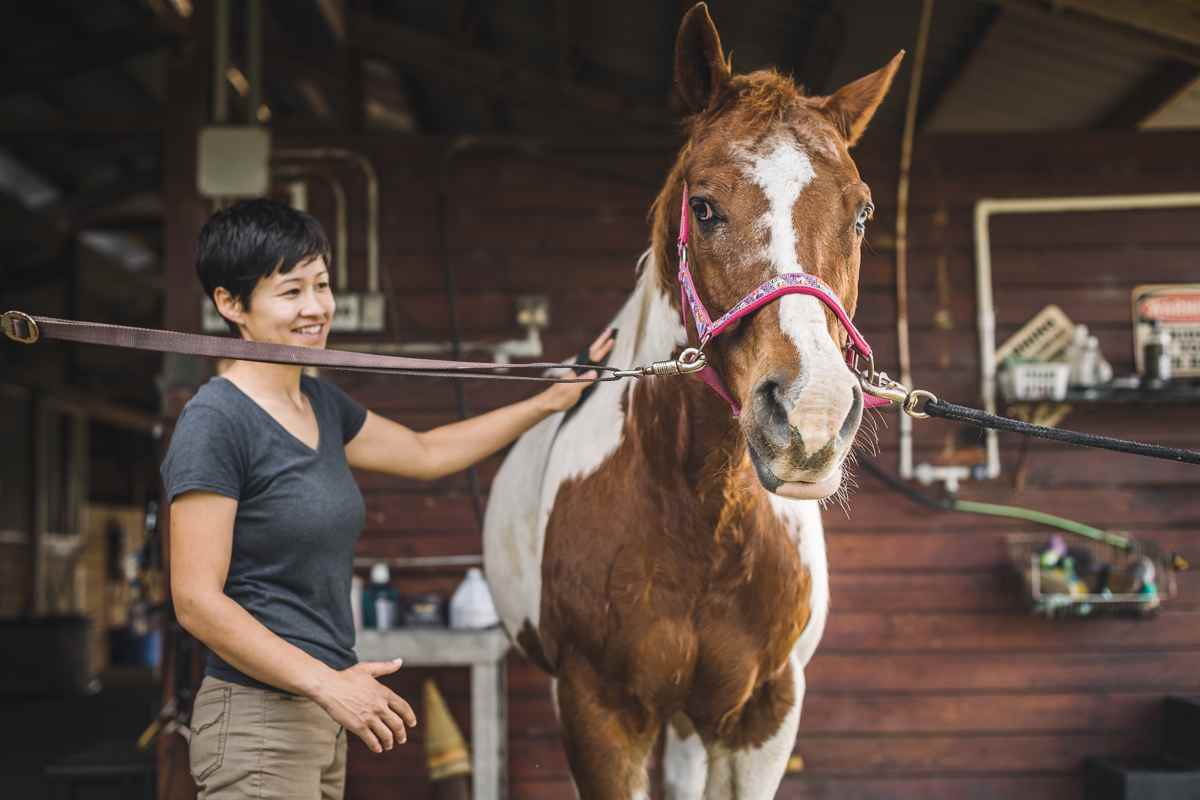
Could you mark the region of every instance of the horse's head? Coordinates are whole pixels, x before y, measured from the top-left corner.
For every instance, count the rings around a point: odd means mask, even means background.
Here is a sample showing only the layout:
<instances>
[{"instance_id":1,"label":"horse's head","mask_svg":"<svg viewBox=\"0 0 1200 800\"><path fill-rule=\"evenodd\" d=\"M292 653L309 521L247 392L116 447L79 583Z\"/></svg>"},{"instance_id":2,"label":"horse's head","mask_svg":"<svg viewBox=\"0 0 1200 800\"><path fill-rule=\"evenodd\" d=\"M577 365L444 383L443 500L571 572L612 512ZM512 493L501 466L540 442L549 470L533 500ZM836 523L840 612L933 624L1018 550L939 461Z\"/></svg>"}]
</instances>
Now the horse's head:
<instances>
[{"instance_id":1,"label":"horse's head","mask_svg":"<svg viewBox=\"0 0 1200 800\"><path fill-rule=\"evenodd\" d=\"M670 253L667 243L677 232L684 185L690 210L689 263L699 297L715 318L774 275L803 272L813 274L832 288L849 314L855 310L862 238L873 209L871 194L849 153L887 92L903 53L881 69L825 97L806 97L790 79L770 70L733 76L707 8L701 3L686 14L676 39L675 86L688 112L689 138L655 206L655 250ZM844 356L845 332L816 297L789 294L755 312L709 343L706 353L742 409L740 420L759 479L767 489L789 497L824 498L838 491L843 467L864 413L862 391ZM664 286L676 283L675 274L663 274Z\"/></svg>"}]
</instances>

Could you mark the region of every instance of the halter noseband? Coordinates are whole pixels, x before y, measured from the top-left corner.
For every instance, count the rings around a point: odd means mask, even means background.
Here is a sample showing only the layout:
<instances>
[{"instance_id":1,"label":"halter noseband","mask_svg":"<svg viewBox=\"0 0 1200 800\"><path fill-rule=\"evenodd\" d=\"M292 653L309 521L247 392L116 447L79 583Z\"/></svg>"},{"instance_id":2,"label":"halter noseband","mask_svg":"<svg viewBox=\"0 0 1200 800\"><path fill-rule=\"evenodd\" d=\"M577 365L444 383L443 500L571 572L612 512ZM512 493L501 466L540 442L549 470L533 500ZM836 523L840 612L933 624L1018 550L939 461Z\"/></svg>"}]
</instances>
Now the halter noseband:
<instances>
[{"instance_id":1,"label":"halter noseband","mask_svg":"<svg viewBox=\"0 0 1200 800\"><path fill-rule=\"evenodd\" d=\"M855 375L861 374L858 368L860 358L870 366L870 373L874 373L872 352L870 346L854 325L832 289L816 277L805 273L786 273L770 278L744 297L717 320L713 321L698 294L688 264L689 213L688 188L684 182L678 243L679 281L681 293L681 310L685 323L690 308L698 339L697 349L702 352L707 343L739 320L761 307L789 294L801 294L815 297L831 309L847 333L846 360ZM697 373L715 392L729 403L734 417L740 416L740 407L715 369L707 365ZM887 405L892 401L863 392L864 405L869 408Z\"/></svg>"}]
</instances>

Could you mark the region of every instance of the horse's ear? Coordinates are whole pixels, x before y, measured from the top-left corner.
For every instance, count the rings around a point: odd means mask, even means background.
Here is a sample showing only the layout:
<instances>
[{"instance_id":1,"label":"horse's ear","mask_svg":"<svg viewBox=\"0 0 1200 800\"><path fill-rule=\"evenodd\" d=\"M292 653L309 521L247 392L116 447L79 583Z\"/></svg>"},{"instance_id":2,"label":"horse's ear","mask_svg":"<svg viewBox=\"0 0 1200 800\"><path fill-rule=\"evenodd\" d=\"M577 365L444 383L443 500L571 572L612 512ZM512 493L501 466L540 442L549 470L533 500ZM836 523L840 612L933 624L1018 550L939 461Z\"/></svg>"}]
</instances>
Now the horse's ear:
<instances>
[{"instance_id":1,"label":"horse's ear","mask_svg":"<svg viewBox=\"0 0 1200 800\"><path fill-rule=\"evenodd\" d=\"M845 139L847 146L853 146L861 138L878 107L886 95L905 53L902 49L888 64L872 73L844 86L831 96L826 98L823 107L826 114L830 117Z\"/></svg>"},{"instance_id":2,"label":"horse's ear","mask_svg":"<svg viewBox=\"0 0 1200 800\"><path fill-rule=\"evenodd\" d=\"M692 7L682 21L676 38L674 77L676 89L687 110L692 113L704 111L719 91L731 78L731 69L725 58L717 29L710 16L706 4L702 2Z\"/></svg>"}]
</instances>

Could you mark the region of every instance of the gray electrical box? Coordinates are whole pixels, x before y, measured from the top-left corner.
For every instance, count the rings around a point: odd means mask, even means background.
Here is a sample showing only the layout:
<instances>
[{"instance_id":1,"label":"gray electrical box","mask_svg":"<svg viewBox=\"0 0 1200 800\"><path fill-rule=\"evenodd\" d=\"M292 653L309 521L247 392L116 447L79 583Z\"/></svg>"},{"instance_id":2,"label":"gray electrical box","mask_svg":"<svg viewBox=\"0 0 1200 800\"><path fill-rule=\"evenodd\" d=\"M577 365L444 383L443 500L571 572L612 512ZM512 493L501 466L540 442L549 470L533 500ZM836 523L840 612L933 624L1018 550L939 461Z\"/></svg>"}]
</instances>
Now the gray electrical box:
<instances>
[{"instance_id":1,"label":"gray electrical box","mask_svg":"<svg viewBox=\"0 0 1200 800\"><path fill-rule=\"evenodd\" d=\"M256 126L210 126L201 130L198 137L197 187L201 195L214 198L264 196L269 191L270 133L268 129Z\"/></svg>"}]
</instances>

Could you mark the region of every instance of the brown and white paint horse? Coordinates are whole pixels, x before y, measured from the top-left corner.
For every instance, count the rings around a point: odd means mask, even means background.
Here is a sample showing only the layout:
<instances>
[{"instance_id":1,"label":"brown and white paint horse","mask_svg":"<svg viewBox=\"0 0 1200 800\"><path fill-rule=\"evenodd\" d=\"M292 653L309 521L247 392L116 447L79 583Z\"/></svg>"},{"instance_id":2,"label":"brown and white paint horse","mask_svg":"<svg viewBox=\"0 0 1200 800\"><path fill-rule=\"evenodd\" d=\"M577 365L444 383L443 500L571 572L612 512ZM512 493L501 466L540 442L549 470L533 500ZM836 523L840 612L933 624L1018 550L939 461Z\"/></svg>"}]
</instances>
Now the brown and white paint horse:
<instances>
[{"instance_id":1,"label":"brown and white paint horse","mask_svg":"<svg viewBox=\"0 0 1200 800\"><path fill-rule=\"evenodd\" d=\"M862 390L843 358L844 332L813 296L788 295L743 319L705 351L743 409L740 418L700 381L681 377L603 384L571 416L547 419L514 444L493 485L485 526L485 564L501 619L522 650L555 677L555 692L570 768L580 797L625 800L648 797L647 760L661 731L666 730L663 777L669 798L770 798L777 791L794 744L805 686L803 672L822 634L829 606L828 575L819 501L835 494L862 416ZM653 207L653 235L633 293L612 323L621 331L609 363L624 366L672 358L695 336L681 316L674 247L685 183L692 215L689 257L698 293L719 314L775 273L812 272L832 287L849 313L855 308L862 235L872 200L847 149L858 140L891 83L902 56L828 97L804 97L791 80L769 70L733 76L708 11L701 3L684 17L676 43L675 84L689 111L689 137Z\"/></svg>"}]
</instances>

